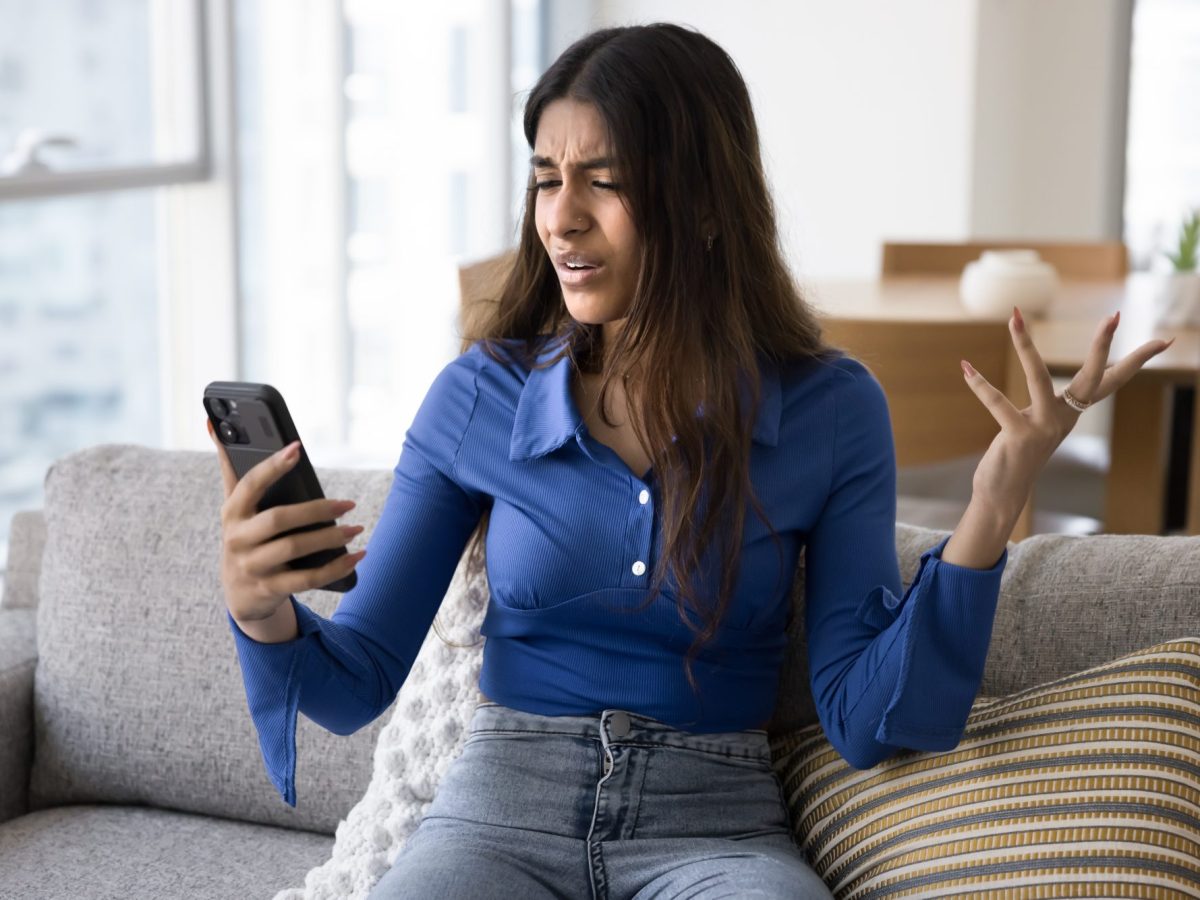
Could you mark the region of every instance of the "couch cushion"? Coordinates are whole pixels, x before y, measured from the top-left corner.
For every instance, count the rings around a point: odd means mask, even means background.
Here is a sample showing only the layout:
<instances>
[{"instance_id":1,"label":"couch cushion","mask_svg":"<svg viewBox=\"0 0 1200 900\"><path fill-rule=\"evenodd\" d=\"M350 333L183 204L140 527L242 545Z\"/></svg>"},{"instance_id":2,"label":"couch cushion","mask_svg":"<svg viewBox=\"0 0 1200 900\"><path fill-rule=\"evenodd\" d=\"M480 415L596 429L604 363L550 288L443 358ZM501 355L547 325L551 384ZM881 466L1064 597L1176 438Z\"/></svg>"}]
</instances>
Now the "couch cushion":
<instances>
[{"instance_id":1,"label":"couch cushion","mask_svg":"<svg viewBox=\"0 0 1200 900\"><path fill-rule=\"evenodd\" d=\"M814 868L839 897L942 896L1008 890L1026 896L1075 896L1070 887L1117 897L1136 887L1164 897L1200 894L1200 672L1200 637L1187 637L1153 646L1083 672L1002 698L978 698L959 746L945 753L906 751L866 771L850 768L815 725L772 743L796 836Z\"/></svg>"},{"instance_id":2,"label":"couch cushion","mask_svg":"<svg viewBox=\"0 0 1200 900\"><path fill-rule=\"evenodd\" d=\"M352 736L336 736L301 715L297 724L297 808L281 803L263 765L226 616L219 574L222 488L216 452L172 451L112 444L92 447L56 460L45 478L46 541L37 614L38 663L35 680L35 755L30 790L30 808L88 802L138 803L331 833L364 791L371 775L371 753L387 713ZM359 505L341 521L366 525L364 544L378 518L393 477L389 470L317 470L327 496L355 498ZM331 615L342 594L310 590L297 597L322 615Z\"/></svg>"},{"instance_id":3,"label":"couch cushion","mask_svg":"<svg viewBox=\"0 0 1200 900\"><path fill-rule=\"evenodd\" d=\"M1200 537L1170 537L1139 535L1055 535L1035 535L1011 546L980 694L1001 696L1100 664L1133 651L1185 635L1200 634Z\"/></svg>"},{"instance_id":4,"label":"couch cushion","mask_svg":"<svg viewBox=\"0 0 1200 900\"><path fill-rule=\"evenodd\" d=\"M37 812L0 826L0 897L39 900L86 897L90 900L164 900L171 897L192 900L227 900L231 898L270 898L277 888L302 878L305 871L328 854L334 838L321 834L140 807L104 806L68 806Z\"/></svg>"}]
</instances>

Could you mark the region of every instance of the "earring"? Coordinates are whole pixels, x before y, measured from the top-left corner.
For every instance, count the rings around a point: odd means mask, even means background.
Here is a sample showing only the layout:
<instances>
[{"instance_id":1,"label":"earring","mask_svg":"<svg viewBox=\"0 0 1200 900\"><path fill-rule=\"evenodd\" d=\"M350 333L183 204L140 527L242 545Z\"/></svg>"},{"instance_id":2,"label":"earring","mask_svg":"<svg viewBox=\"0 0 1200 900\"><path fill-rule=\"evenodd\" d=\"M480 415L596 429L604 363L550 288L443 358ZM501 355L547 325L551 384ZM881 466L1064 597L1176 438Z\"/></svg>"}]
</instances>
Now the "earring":
<instances>
[{"instance_id":1,"label":"earring","mask_svg":"<svg viewBox=\"0 0 1200 900\"><path fill-rule=\"evenodd\" d=\"M706 242L706 250L711 252L715 236L715 235L710 233L707 237Z\"/></svg>"}]
</instances>

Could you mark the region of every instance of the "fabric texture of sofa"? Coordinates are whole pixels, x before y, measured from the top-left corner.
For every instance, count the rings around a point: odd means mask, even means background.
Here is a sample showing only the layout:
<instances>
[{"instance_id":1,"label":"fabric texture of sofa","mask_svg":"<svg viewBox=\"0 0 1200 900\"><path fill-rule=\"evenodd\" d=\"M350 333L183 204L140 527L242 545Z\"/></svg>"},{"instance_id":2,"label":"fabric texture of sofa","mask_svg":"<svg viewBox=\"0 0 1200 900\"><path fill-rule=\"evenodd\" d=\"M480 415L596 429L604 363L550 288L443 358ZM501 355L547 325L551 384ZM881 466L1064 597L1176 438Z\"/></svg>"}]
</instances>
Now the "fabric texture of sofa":
<instances>
[{"instance_id":1,"label":"fabric texture of sofa","mask_svg":"<svg viewBox=\"0 0 1200 900\"><path fill-rule=\"evenodd\" d=\"M64 456L46 474L44 508L15 515L0 610L0 898L268 897L303 884L307 873L329 861L337 837L371 781L375 747L392 709L352 736L333 735L301 716L297 724L297 807L284 805L264 769L227 623L219 578L221 482L212 452L157 450L130 444L103 444ZM1200 631L1200 537L1037 535L1010 547L981 695L1000 697L1113 659L1134 650ZM794 615L778 705L770 729L774 740L817 722L807 680L801 615ZM390 470L317 469L326 496L355 498L358 505L342 522L365 524L364 544L390 490ZM899 524L895 539L906 586L915 574L920 554L946 533ZM315 590L297 597L323 616L332 614L341 595ZM803 595L802 560L793 593L797 606ZM426 728L422 718L409 718L412 729Z\"/></svg>"}]
</instances>

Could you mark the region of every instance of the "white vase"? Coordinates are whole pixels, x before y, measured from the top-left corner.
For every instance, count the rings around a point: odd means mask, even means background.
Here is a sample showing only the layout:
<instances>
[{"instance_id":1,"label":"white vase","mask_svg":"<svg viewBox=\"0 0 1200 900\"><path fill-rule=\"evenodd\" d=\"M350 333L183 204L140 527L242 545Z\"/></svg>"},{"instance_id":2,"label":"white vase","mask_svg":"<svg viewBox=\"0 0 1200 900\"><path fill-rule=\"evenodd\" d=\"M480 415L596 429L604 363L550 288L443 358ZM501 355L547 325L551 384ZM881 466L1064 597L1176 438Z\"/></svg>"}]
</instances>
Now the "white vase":
<instances>
[{"instance_id":1,"label":"white vase","mask_svg":"<svg viewBox=\"0 0 1200 900\"><path fill-rule=\"evenodd\" d=\"M1010 316L1013 306L1019 307L1023 315L1036 316L1048 306L1058 289L1059 279L1053 266L1041 259L1036 251L1031 249L985 250L979 259L966 264L960 282L960 298L966 309L973 314L983 316Z\"/></svg>"},{"instance_id":2,"label":"white vase","mask_svg":"<svg viewBox=\"0 0 1200 900\"><path fill-rule=\"evenodd\" d=\"M1200 272L1172 272L1164 282L1161 301L1163 312L1158 323L1163 326L1200 326Z\"/></svg>"}]
</instances>

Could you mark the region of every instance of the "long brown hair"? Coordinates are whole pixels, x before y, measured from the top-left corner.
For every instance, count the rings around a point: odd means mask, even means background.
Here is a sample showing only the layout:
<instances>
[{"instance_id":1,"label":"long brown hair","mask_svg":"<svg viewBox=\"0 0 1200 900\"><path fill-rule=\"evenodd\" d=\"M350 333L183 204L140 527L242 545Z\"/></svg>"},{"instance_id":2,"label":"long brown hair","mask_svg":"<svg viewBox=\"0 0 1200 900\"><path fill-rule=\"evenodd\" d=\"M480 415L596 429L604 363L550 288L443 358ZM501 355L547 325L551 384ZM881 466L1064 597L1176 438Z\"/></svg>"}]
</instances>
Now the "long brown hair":
<instances>
[{"instance_id":1,"label":"long brown hair","mask_svg":"<svg viewBox=\"0 0 1200 900\"><path fill-rule=\"evenodd\" d=\"M618 183L641 237L640 274L624 326L611 346L604 346L602 326L577 322L566 311L558 278L535 229L535 184L531 172L519 242L496 294L464 310L464 348L478 339L491 358L504 362L516 356L527 369L550 342L563 341L563 350L541 365L548 366L568 355L576 372L601 374L600 414L613 379L636 369L642 376L629 398L630 423L660 478L663 547L646 604L655 602L669 570L678 587L677 609L696 637L685 658L686 677L696 691L691 665L700 647L715 635L737 580L747 498L770 532L784 564L780 540L754 494L749 475L750 437L761 399L760 367L824 356L831 349L785 264L761 159L759 138L747 88L734 62L722 48L698 32L671 23L602 29L582 37L560 55L533 87L524 109L524 134L532 150L541 115L548 104L563 97L593 105L605 125ZM720 582L716 597L702 595L690 576L713 551L719 551ZM487 512L469 543L468 572L484 571ZM696 629L684 613L687 606L703 624Z\"/></svg>"}]
</instances>

